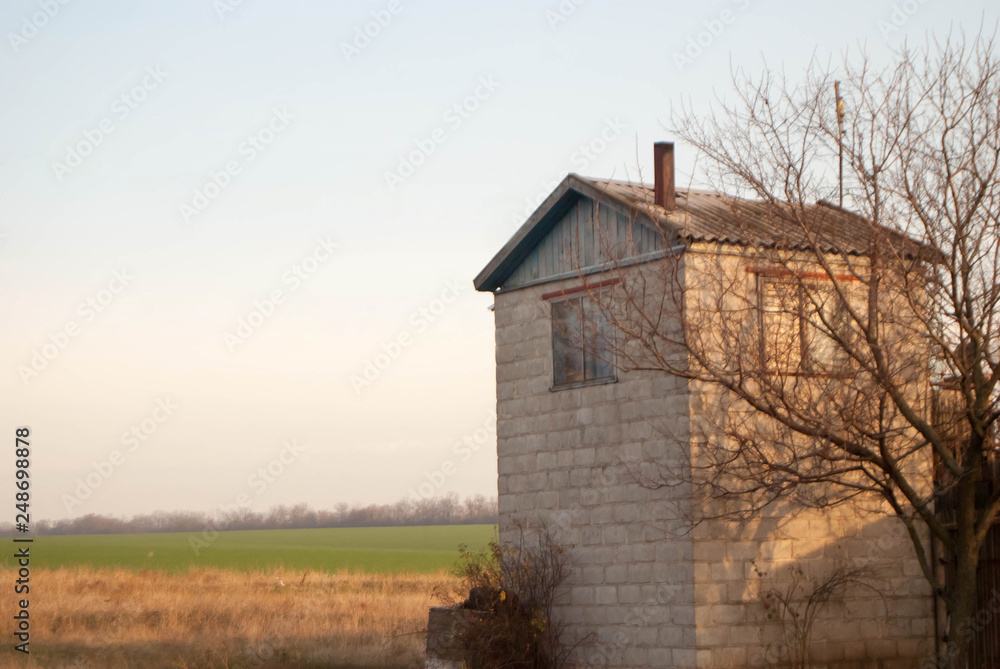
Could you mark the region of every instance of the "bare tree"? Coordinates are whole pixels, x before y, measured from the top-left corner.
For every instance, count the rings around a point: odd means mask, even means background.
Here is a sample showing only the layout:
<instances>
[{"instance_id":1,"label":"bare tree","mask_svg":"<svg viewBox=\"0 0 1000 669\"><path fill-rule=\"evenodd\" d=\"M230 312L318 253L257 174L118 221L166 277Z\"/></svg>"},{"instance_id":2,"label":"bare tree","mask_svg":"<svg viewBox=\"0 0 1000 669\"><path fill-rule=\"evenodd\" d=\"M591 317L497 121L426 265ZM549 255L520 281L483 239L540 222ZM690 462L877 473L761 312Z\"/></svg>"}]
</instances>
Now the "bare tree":
<instances>
[{"instance_id":1,"label":"bare tree","mask_svg":"<svg viewBox=\"0 0 1000 669\"><path fill-rule=\"evenodd\" d=\"M894 66L879 70L867 55L847 56L836 68L813 62L798 84L768 69L759 76L734 72L735 98L717 100L710 114L684 103L671 114L676 137L699 151L699 179L722 195L709 207L692 192L679 192L675 212L648 204L637 214L659 225L668 239L664 246L684 249L660 262L637 266L613 260L606 269L617 277L614 288L590 292L617 333L611 339L617 365L627 370L657 370L687 379L703 403L716 407L714 424L692 436L686 477L675 464L642 467L636 474L647 485L695 484L710 504L694 505L705 517L740 518L783 500L823 509L849 502L891 515L904 525L926 579L947 605L951 666L960 667L975 627L978 555L1000 512L1000 485L990 487L984 479L997 454L994 440L1000 372L1000 66L993 37L952 37L900 52ZM727 231L712 237L693 229L692 221L717 213L724 206ZM954 563L945 580L934 562L934 541ZM634 189L649 203L648 189ZM946 404L950 412L931 411Z\"/></svg>"}]
</instances>

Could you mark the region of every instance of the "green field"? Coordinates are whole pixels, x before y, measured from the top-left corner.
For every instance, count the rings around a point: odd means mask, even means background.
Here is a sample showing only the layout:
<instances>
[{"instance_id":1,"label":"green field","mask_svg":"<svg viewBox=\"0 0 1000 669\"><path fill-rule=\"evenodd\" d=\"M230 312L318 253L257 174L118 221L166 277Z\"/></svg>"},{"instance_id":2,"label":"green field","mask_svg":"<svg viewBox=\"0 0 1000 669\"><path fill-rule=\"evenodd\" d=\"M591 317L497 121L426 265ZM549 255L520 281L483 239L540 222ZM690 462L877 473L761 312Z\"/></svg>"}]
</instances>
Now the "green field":
<instances>
[{"instance_id":1,"label":"green field","mask_svg":"<svg viewBox=\"0 0 1000 669\"><path fill-rule=\"evenodd\" d=\"M483 547L494 535L496 526L488 525L237 531L220 532L208 545L198 544L198 555L192 547L191 540L206 541L211 536L189 533L47 536L37 537L31 549L32 566L53 568L80 565L178 571L194 566L216 567L244 571L274 569L335 571L344 569L373 572L428 572L451 568L457 559L459 544L464 543L471 548Z\"/></svg>"}]
</instances>

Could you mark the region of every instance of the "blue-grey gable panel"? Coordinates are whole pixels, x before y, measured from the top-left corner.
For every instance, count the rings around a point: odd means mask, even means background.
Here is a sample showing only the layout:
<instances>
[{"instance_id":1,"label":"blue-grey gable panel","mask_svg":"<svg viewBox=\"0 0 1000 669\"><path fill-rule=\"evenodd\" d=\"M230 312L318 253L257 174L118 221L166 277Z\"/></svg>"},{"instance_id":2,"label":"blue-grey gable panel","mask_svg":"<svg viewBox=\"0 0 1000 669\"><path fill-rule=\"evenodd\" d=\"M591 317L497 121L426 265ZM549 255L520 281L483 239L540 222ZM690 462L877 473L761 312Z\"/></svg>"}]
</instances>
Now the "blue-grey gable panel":
<instances>
[{"instance_id":1,"label":"blue-grey gable panel","mask_svg":"<svg viewBox=\"0 0 1000 669\"><path fill-rule=\"evenodd\" d=\"M595 224L595 200L581 196L561 217L504 282L502 288L506 290L563 278L581 271L587 272L662 250L664 246L661 231L621 209L604 203L600 204L600 214Z\"/></svg>"}]
</instances>

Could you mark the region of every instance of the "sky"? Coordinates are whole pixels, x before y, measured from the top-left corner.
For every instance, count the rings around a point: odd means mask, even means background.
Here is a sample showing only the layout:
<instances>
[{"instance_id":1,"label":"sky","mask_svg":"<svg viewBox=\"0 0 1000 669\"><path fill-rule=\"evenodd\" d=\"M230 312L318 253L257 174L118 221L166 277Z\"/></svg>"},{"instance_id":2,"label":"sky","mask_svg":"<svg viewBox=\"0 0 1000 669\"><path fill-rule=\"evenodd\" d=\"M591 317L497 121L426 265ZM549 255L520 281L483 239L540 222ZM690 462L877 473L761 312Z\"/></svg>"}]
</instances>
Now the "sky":
<instances>
[{"instance_id":1,"label":"sky","mask_svg":"<svg viewBox=\"0 0 1000 669\"><path fill-rule=\"evenodd\" d=\"M15 429L29 427L32 518L60 519L94 513L121 516L164 510L214 511L237 502L259 512L277 504L387 503L448 493L496 495L493 296L475 292L472 279L567 172L632 180L650 167L654 141L669 140L669 110L684 99L701 108L729 87L731 68L781 68L794 78L813 56L825 62L863 46L882 64L907 40L920 43L932 31L992 29L1000 15L995 2L926 0L817 3L753 0L707 2L564 0L472 3L446 0L179 0L139 3L122 0L6 0L0 8L0 417L12 450L0 465L0 483L14 492ZM690 182L696 155L678 145L679 182Z\"/></svg>"}]
</instances>

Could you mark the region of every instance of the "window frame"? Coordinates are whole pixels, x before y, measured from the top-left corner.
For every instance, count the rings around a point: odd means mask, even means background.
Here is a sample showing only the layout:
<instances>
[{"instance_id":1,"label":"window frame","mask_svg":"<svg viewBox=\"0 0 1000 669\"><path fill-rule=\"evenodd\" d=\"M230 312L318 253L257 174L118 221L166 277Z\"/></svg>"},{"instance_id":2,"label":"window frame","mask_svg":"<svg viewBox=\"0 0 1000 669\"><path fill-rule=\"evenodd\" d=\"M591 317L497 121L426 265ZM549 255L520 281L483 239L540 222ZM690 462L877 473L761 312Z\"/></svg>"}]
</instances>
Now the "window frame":
<instances>
[{"instance_id":1,"label":"window frame","mask_svg":"<svg viewBox=\"0 0 1000 669\"><path fill-rule=\"evenodd\" d=\"M816 356L817 347L811 338L826 335L812 327L806 315L808 297L807 293L813 286L821 290L829 285L832 293L833 280L819 273L754 268L758 334L757 339L759 365L763 374L777 376L850 377L849 360L837 355L841 349L834 348L834 354L830 361L818 360ZM798 365L783 368L769 366L769 339L765 319L768 312L765 301L766 294L765 289L768 284L785 284L795 290L795 302L792 314L795 321L794 331L798 346ZM836 276L838 280L857 280L852 277ZM838 308L843 309L845 305L837 303Z\"/></svg>"},{"instance_id":2,"label":"window frame","mask_svg":"<svg viewBox=\"0 0 1000 669\"><path fill-rule=\"evenodd\" d=\"M549 389L552 392L569 389L601 385L618 382L618 372L614 352L614 346L610 344L603 345L599 344L599 350L606 358L589 353L585 346L577 346L567 337L563 337L566 347L572 347L581 354L581 371L583 378L571 381L557 382L556 376L557 354L557 339L560 335L557 330L557 319L555 311L558 305L575 302L579 303L579 313L580 331L574 334L585 342L589 337L587 313L603 314L597 301L585 292L573 290L559 292L548 299L549 305L550 343L551 360L550 373L551 383ZM586 379L588 366L588 355L604 361L609 367L609 374ZM614 333L610 332L609 336L614 339ZM598 332L601 324L596 324ZM606 325L610 327L609 321Z\"/></svg>"}]
</instances>

